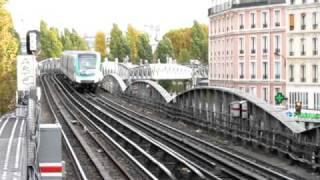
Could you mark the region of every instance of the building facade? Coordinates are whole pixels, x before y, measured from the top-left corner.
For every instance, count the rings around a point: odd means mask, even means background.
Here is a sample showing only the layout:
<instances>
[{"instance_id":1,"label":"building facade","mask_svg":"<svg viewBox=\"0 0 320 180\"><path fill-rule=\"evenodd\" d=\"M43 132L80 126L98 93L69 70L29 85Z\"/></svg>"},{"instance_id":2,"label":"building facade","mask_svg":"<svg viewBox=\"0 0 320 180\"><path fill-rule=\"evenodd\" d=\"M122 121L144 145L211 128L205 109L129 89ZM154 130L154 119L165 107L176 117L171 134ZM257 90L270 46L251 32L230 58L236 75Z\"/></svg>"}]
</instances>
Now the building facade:
<instances>
[{"instance_id":1,"label":"building facade","mask_svg":"<svg viewBox=\"0 0 320 180\"><path fill-rule=\"evenodd\" d=\"M320 56L319 52L320 40L320 5L319 0L291 0L288 2L287 13L287 65L287 96L289 100L288 104L290 108L294 108L295 102L301 101L304 109L313 109L320 110L320 81L319 76Z\"/></svg>"},{"instance_id":2,"label":"building facade","mask_svg":"<svg viewBox=\"0 0 320 180\"><path fill-rule=\"evenodd\" d=\"M274 97L277 92L287 93L285 84L286 78L286 61L285 57L286 53L286 22L286 4L285 0L237 0L235 1L217 1L209 11L209 17L210 21L209 30L209 84L215 86L222 86L226 87L237 88L260 98L270 103L274 103Z\"/></svg>"}]
</instances>

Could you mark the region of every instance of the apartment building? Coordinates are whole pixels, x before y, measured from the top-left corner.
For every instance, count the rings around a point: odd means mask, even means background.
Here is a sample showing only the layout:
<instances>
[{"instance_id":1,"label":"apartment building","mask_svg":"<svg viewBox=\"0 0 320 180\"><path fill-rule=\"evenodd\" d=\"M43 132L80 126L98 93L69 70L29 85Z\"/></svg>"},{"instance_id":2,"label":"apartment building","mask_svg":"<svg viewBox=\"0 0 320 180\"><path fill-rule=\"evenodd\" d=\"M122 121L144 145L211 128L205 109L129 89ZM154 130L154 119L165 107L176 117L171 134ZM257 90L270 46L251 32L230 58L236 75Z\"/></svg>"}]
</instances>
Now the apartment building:
<instances>
[{"instance_id":1,"label":"apartment building","mask_svg":"<svg viewBox=\"0 0 320 180\"><path fill-rule=\"evenodd\" d=\"M281 92L286 93L286 58L287 50L286 45L287 41L286 36L287 21L286 14L286 4L285 0L217 0L213 2L213 7L209 9L209 17L210 21L209 30L209 84L213 86L222 86L226 87L237 88L260 98L270 103L274 103L274 97L277 92Z\"/></svg>"},{"instance_id":2,"label":"apartment building","mask_svg":"<svg viewBox=\"0 0 320 180\"><path fill-rule=\"evenodd\" d=\"M291 0L288 2L287 13L287 20L288 24L287 29L287 77L287 96L289 99L289 107L293 108L296 101L302 101L303 108L320 110L320 83L319 74L320 56L319 52L320 30L320 5L319 0Z\"/></svg>"}]
</instances>

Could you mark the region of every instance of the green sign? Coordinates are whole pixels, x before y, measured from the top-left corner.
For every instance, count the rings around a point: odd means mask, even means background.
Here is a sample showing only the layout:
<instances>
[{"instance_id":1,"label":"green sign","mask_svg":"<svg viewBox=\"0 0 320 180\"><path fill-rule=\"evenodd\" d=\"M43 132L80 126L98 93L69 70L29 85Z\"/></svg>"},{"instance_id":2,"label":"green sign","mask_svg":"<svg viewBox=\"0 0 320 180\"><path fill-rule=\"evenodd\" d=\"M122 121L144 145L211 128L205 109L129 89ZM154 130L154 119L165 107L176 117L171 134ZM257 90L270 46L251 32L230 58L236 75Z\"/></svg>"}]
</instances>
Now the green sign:
<instances>
[{"instance_id":1,"label":"green sign","mask_svg":"<svg viewBox=\"0 0 320 180\"><path fill-rule=\"evenodd\" d=\"M277 92L276 96L275 97L276 104L280 104L284 101L282 100L285 100L285 96L280 92Z\"/></svg>"}]
</instances>

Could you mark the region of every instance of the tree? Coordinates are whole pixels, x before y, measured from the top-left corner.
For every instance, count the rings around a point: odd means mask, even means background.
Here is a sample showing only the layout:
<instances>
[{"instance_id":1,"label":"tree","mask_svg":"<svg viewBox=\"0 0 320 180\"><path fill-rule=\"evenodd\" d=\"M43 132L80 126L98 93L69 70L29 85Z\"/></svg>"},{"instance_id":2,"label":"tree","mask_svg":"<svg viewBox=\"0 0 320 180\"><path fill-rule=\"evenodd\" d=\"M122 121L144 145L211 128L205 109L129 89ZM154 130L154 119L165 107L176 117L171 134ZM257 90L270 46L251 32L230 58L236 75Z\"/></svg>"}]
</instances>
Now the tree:
<instances>
[{"instance_id":1,"label":"tree","mask_svg":"<svg viewBox=\"0 0 320 180\"><path fill-rule=\"evenodd\" d=\"M73 29L72 29L71 33L66 27L63 34L61 34L61 39L60 37L63 46L63 50L88 50L88 46L85 40Z\"/></svg>"},{"instance_id":2,"label":"tree","mask_svg":"<svg viewBox=\"0 0 320 180\"><path fill-rule=\"evenodd\" d=\"M130 54L130 49L127 41L122 34L122 32L119 28L117 24L113 24L113 27L111 31L110 50L110 59L113 59L118 58L120 62L122 62L124 58Z\"/></svg>"},{"instance_id":3,"label":"tree","mask_svg":"<svg viewBox=\"0 0 320 180\"><path fill-rule=\"evenodd\" d=\"M15 102L16 82L16 56L18 52L18 41L14 32L15 32L13 26L12 19L10 13L3 7L6 1L0 0L0 113L6 112L14 107Z\"/></svg>"},{"instance_id":4,"label":"tree","mask_svg":"<svg viewBox=\"0 0 320 180\"><path fill-rule=\"evenodd\" d=\"M191 55L193 59L197 59L202 61L203 63L207 63L208 57L207 59L207 54L205 57L205 52L207 52L208 44L208 36L207 32L208 32L206 27L200 24L196 21L195 20L193 27L192 27L191 46Z\"/></svg>"},{"instance_id":5,"label":"tree","mask_svg":"<svg viewBox=\"0 0 320 180\"><path fill-rule=\"evenodd\" d=\"M166 37L170 39L172 43L174 50L174 54L180 64L186 61L190 60L191 56L190 58L190 54L191 53L186 53L186 51L190 51L191 47L191 35L192 33L191 28L183 28L179 29L171 30L169 32L164 35ZM184 52L180 52L183 50L184 50ZM181 56L183 55L184 57ZM187 58L189 59L186 59Z\"/></svg>"},{"instance_id":6,"label":"tree","mask_svg":"<svg viewBox=\"0 0 320 180\"><path fill-rule=\"evenodd\" d=\"M59 57L63 49L63 46L60 40L59 35L58 29L51 27L49 30L47 24L43 21L41 21L40 24L40 34L41 52L41 56L42 58L46 58Z\"/></svg>"},{"instance_id":7,"label":"tree","mask_svg":"<svg viewBox=\"0 0 320 180\"><path fill-rule=\"evenodd\" d=\"M140 33L131 25L129 23L127 30L126 38L130 49L130 58L132 63L136 64L138 59L138 45L139 37Z\"/></svg>"},{"instance_id":8,"label":"tree","mask_svg":"<svg viewBox=\"0 0 320 180\"><path fill-rule=\"evenodd\" d=\"M152 59L152 48L150 44L149 38L147 34L140 34L138 40L139 38L138 45L138 55L139 59L146 60L148 60L150 62Z\"/></svg>"},{"instance_id":9,"label":"tree","mask_svg":"<svg viewBox=\"0 0 320 180\"><path fill-rule=\"evenodd\" d=\"M96 33L95 42L95 50L98 52L100 52L102 60L103 59L106 57L106 41L105 37L106 37L104 32L98 32Z\"/></svg>"},{"instance_id":10,"label":"tree","mask_svg":"<svg viewBox=\"0 0 320 180\"><path fill-rule=\"evenodd\" d=\"M156 59L160 59L161 64L162 63L166 63L167 58L170 57L174 57L174 52L173 47L171 42L169 38L164 37L159 43L156 50Z\"/></svg>"}]
</instances>

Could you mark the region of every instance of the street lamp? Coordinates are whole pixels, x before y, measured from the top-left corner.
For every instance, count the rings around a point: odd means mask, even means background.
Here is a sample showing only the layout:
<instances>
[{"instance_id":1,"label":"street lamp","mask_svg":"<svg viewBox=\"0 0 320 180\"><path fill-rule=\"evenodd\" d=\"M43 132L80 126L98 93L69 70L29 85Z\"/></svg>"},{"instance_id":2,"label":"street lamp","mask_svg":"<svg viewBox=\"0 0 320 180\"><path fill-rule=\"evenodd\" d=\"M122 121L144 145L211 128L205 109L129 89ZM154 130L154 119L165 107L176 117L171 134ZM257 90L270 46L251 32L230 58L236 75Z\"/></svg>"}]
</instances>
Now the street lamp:
<instances>
[{"instance_id":1,"label":"street lamp","mask_svg":"<svg viewBox=\"0 0 320 180\"><path fill-rule=\"evenodd\" d=\"M283 60L283 65L285 69L286 70L286 57L282 54L280 54L280 53L276 51L275 53L274 51L274 55L276 56L280 56ZM285 104L286 108L288 107L288 103L287 100ZM280 72L282 70L281 68ZM285 70L285 74L286 72ZM285 99L287 99L286 97Z\"/></svg>"}]
</instances>

